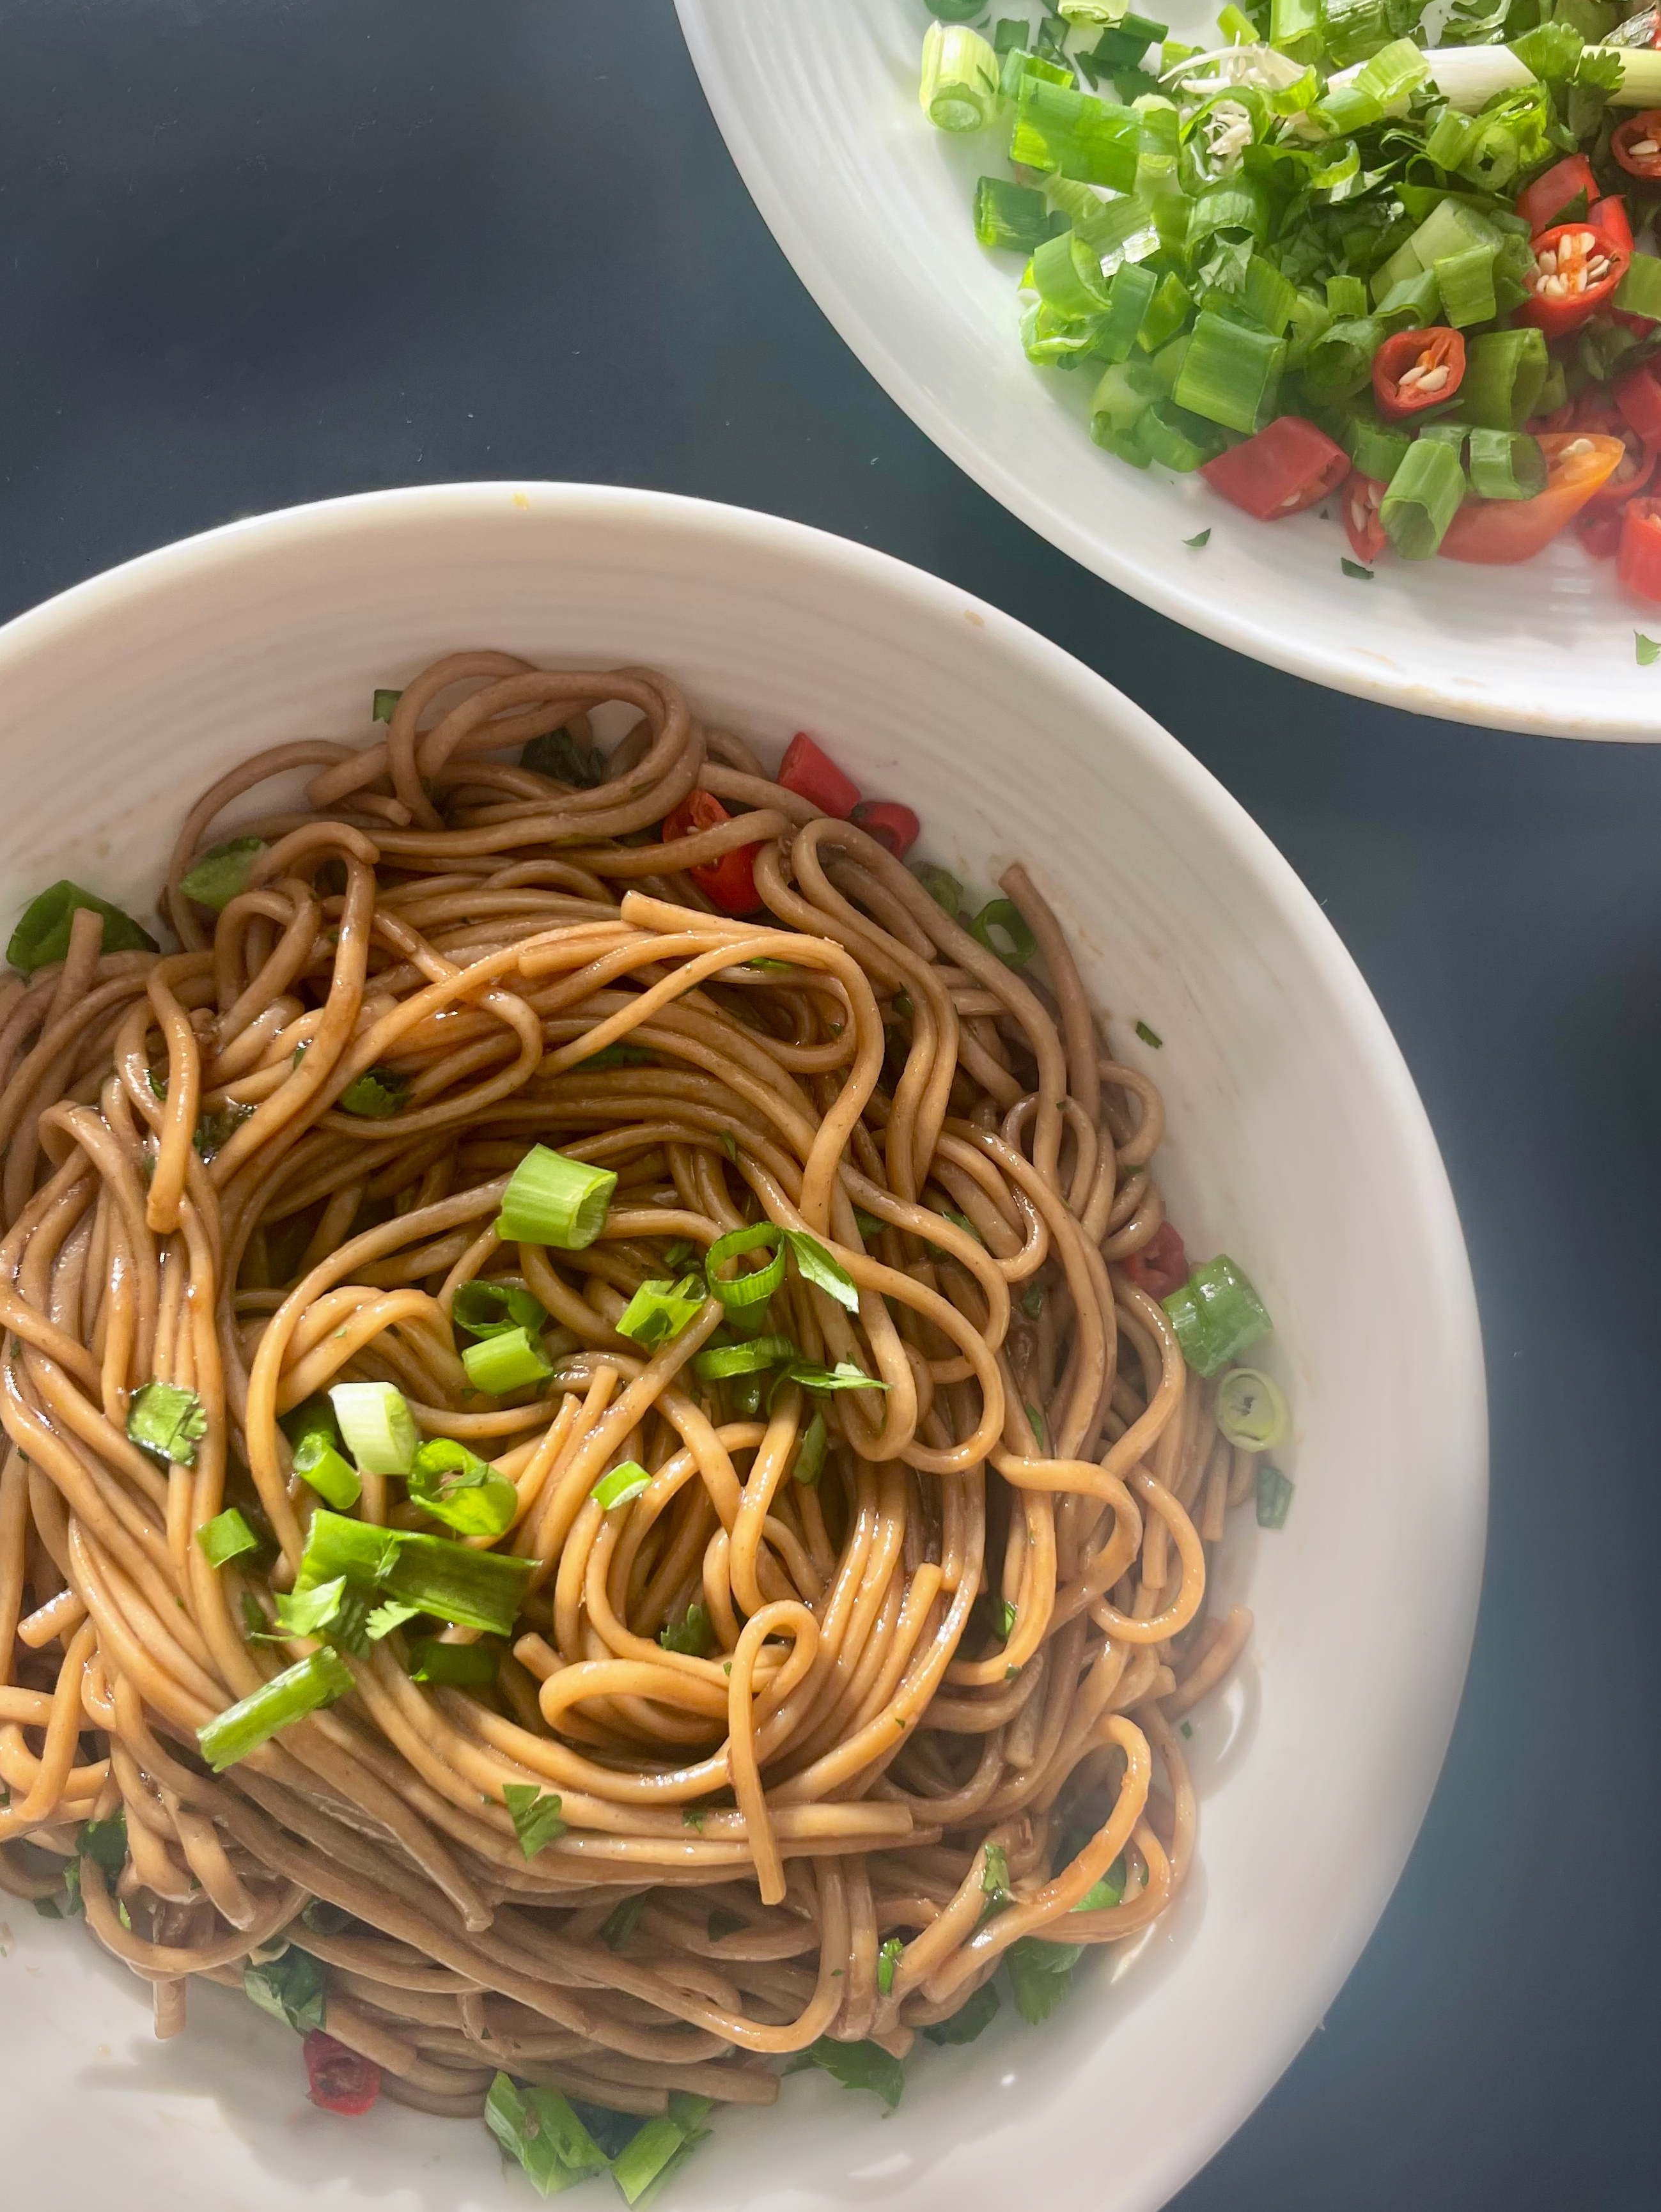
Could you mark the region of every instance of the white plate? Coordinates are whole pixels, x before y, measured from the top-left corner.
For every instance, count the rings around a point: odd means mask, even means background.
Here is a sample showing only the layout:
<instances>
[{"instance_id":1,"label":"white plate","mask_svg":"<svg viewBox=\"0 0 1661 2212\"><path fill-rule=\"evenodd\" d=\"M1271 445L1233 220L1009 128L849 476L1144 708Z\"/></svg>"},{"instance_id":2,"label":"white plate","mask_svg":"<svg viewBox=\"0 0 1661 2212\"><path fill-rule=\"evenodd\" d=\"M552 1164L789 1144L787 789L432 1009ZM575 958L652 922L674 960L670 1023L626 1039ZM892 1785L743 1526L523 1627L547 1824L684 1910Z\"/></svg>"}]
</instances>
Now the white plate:
<instances>
[{"instance_id":1,"label":"white plate","mask_svg":"<svg viewBox=\"0 0 1661 2212\"><path fill-rule=\"evenodd\" d=\"M1384 1022L1328 922L1269 842L1212 778L1105 682L996 611L879 555L771 518L640 492L531 484L463 486L376 495L236 524L94 580L0 631L0 917L61 872L146 908L186 799L245 752L294 734L368 739L371 689L400 683L440 649L484 642L546 660L656 663L682 678L697 707L774 749L807 726L867 788L916 804L930 854L982 884L1023 853L1058 902L1121 1047L1156 1071L1171 1106L1163 1181L1193 1246L1236 1255L1267 1296L1298 1413L1297 1498L1282 1534L1236 1515L1223 1580L1258 1611L1255 1646L1227 1695L1194 1716L1202 1811L1197 1877L1134 1957L1099 1960L1071 2003L1040 2030L1006 2016L970 2049L922 2049L897 2117L816 2075L788 2082L780 2112L724 2118L665 2206L825 2212L873 2197L898 2212L1020 2206L1039 2177L1054 2212L1129 2212L1162 2203L1247 2114L1318 2021L1383 1909L1427 1803L1457 1705L1476 1606L1486 1504L1481 1346L1463 1247L1433 1139ZM186 2033L156 2045L139 1987L80 1934L8 1905L0 1974L0 2080L5 2083L5 2201L80 2211L113 2186L125 2212L447 2212L531 2203L521 2179L502 2179L483 2130L389 2108L348 2123L307 2106L295 2039L230 1993L193 1990ZM1141 1016L1165 1038L1156 1054L1130 1035Z\"/></svg>"},{"instance_id":2,"label":"white plate","mask_svg":"<svg viewBox=\"0 0 1661 2212\"><path fill-rule=\"evenodd\" d=\"M827 318L891 396L977 483L1052 543L1135 599L1241 652L1313 680L1415 712L1572 737L1661 738L1661 669L1636 665L1634 630L1661 633L1661 611L1620 591L1611 562L1594 562L1572 538L1517 569L1382 559L1370 584L1342 574L1349 547L1336 513L1260 525L1229 507L1197 478L1134 471L1091 446L1086 429L1090 375L1031 368L1018 343L1017 258L979 247L970 221L975 178L1007 173L1000 128L958 138L931 127L916 100L924 0L676 0L692 58L731 154L774 235ZM1193 42L1215 40L1214 0L1180 0L1148 11ZM1183 541L1208 526L1209 545L1190 551Z\"/></svg>"}]
</instances>

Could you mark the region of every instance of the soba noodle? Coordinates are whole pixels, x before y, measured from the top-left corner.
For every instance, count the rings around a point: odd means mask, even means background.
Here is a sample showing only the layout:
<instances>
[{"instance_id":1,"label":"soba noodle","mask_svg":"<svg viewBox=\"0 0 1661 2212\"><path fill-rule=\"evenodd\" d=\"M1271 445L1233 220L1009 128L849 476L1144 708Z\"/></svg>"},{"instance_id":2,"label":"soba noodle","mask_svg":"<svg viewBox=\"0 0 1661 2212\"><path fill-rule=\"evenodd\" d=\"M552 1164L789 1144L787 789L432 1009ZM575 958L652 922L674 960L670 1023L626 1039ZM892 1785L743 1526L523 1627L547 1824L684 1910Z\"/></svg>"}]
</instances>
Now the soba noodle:
<instances>
[{"instance_id":1,"label":"soba noodle","mask_svg":"<svg viewBox=\"0 0 1661 2212\"><path fill-rule=\"evenodd\" d=\"M1159 1094L1108 1051L1054 915L1021 867L1002 886L1037 941L1046 983L1014 971L950 916L876 836L818 811L650 671L545 672L496 652L441 659L405 688L377 743L282 744L222 776L185 820L166 894L179 951L105 951L99 913L76 910L64 958L0 986L4 1462L0 1473L0 1886L59 1900L75 1864L90 1931L153 1989L158 2033L179 2029L192 1976L234 1985L288 1945L321 1963L328 2034L380 2067L390 2094L432 2112L477 2115L498 2070L615 2112L660 2113L670 2093L769 2103L780 2058L832 2038L904 2056L917 2032L957 2016L1019 1945L1122 1943L1165 1911L1193 1861L1196 1801L1173 1723L1235 1660L1250 1616L1206 1617L1207 1555L1253 1477L1184 1361L1167 1313L1124 1266L1160 1232ZM533 1565L493 1687L414 1681L407 1626L345 1654L353 1688L216 1775L197 1731L314 1647L271 1632L272 1600L293 1586L317 1497L294 1473L281 1415L344 1380L395 1384L424 1436L457 1439L514 1486L514 1520L496 1547ZM769 1319L811 1373L851 1364L882 1389L700 1381L692 1364L727 1318L716 1297L654 1349L615 1331L633 1292L757 1221L808 1236L857 1286L857 1311L793 1270ZM498 1401L469 1389L450 1315L459 1287L482 1278L527 1289L550 1316L551 1379ZM618 1176L602 1235L584 1250L502 1243L494 1227L514 1168L536 1142ZM180 889L222 814L277 779L289 801L236 829L264 843L217 918ZM206 1420L192 1450L168 1461L129 1439L133 1395L155 1379L194 1395ZM509 761L562 729L582 759L594 711L633 712L596 782L563 782ZM717 913L691 874L752 845L759 917ZM434 1527L395 1482L365 1471L357 1517L398 1529ZM656 827L696 787L721 798L733 819L660 843ZM198 1536L233 1505L265 1543L216 1567ZM558 1816L532 1856L503 1795L516 1784ZM650 1484L611 1511L590 1494L610 1468L636 1461ZM339 1102L371 1070L398 1110L373 1119ZM795 1478L815 1413L830 1443L815 1481Z\"/></svg>"}]
</instances>

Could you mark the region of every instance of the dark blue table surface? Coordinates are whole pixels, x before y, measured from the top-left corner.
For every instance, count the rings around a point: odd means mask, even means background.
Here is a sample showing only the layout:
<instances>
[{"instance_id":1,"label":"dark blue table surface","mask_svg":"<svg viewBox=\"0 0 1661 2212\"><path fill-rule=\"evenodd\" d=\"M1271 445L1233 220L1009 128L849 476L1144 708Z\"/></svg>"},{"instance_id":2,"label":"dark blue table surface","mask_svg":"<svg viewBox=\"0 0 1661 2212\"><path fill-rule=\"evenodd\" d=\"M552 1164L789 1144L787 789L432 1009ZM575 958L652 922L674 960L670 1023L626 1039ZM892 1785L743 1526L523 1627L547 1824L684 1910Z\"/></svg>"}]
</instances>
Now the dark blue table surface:
<instances>
[{"instance_id":1,"label":"dark blue table surface","mask_svg":"<svg viewBox=\"0 0 1661 2212\"><path fill-rule=\"evenodd\" d=\"M1289 856L1360 963L1401 1042L1438 1132L1459 1201L1482 1307L1492 1392L1494 1496L1488 1580L1469 1686L1442 1783L1399 1893L1328 2020L1256 2115L1178 2200L1185 2212L1378 2212L1651 2207L1661 2201L1656 1729L1661 1475L1655 1443L1661 947L1661 749L1563 744L1404 717L1260 669L1142 611L1030 534L933 449L842 346L775 247L729 161L662 0L0 0L0 617L139 551L238 515L362 488L502 475L640 483L770 509L867 542L956 580L1045 632L1138 699L1228 785Z\"/></svg>"}]
</instances>

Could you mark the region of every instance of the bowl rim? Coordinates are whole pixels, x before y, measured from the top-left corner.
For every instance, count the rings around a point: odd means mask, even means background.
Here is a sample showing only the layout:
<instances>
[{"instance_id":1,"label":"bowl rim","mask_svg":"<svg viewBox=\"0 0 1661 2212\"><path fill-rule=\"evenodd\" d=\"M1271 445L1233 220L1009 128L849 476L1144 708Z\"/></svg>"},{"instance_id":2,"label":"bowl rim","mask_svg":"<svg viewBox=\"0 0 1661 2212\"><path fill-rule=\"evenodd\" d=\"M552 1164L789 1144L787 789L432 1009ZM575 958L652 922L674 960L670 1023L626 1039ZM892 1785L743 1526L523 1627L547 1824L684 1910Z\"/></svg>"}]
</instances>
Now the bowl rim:
<instances>
[{"instance_id":1,"label":"bowl rim","mask_svg":"<svg viewBox=\"0 0 1661 2212\"><path fill-rule=\"evenodd\" d=\"M1500 730L1586 741L1656 742L1655 718L1621 693L1612 708L1599 714L1596 688L1586 694L1573 718L1542 702L1543 693L1524 672L1508 684L1488 680L1466 692L1407 671L1391 673L1384 658L1325 646L1321 623L1275 625L1201 589L1197 569L1194 585L1140 563L1110 535L1098 536L1075 520L1067 507L1041 495L996 445L964 432L920 367L913 366L837 270L812 223L797 218L783 180L766 154L718 50L714 0L674 0L680 27L702 88L731 159L771 235L816 305L867 372L936 447L1001 506L1085 568L1138 602L1245 657L1311 683L1409 713Z\"/></svg>"},{"instance_id":2,"label":"bowl rim","mask_svg":"<svg viewBox=\"0 0 1661 2212\"><path fill-rule=\"evenodd\" d=\"M1393 1118L1414 1174L1404 1196L1427 1259L1427 1356L1435 1358L1450 1465L1460 1471L1438 1543L1445 1587L1441 1617L1421 1627L1435 1663L1420 1695L1420 1756L1400 1785L1368 1878L1358 1880L1329 1930L1321 1968L1238 2062L1230 2092L1214 2094L1205 2117L1147 2165L1147 2186L1123 2202L1129 2212L1153 2212L1198 2172L1260 2103L1320 2022L1377 1925L1401 1875L1438 1782L1460 1703L1476 1623L1488 1522L1488 1416L1483 1354L1474 1284L1452 1193L1429 1121L1400 1048L1359 968L1317 902L1269 838L1220 781L1135 702L1043 634L941 578L888 554L807 525L738 506L653 489L532 479L462 482L357 493L237 519L140 555L72 586L0 626L0 678L11 664L154 595L171 598L198 574L325 538L405 532L433 524L505 520L514 509L528 507L577 529L592 521L744 544L802 568L840 574L910 600L929 624L975 620L1054 686L1064 686L1116 732L1232 852L1291 932L1334 1005L1369 1084Z\"/></svg>"}]
</instances>

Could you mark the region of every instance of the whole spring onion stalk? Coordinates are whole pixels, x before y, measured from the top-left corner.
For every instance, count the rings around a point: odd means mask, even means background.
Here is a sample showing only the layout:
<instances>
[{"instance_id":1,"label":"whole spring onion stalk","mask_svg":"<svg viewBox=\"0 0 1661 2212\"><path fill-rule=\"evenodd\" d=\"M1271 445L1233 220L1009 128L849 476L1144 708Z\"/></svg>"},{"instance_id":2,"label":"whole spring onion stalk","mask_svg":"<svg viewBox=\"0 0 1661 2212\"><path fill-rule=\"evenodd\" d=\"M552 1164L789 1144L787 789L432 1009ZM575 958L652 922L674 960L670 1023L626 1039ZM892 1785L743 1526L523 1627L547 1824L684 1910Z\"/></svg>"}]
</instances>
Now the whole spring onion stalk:
<instances>
[{"instance_id":1,"label":"whole spring onion stalk","mask_svg":"<svg viewBox=\"0 0 1661 2212\"><path fill-rule=\"evenodd\" d=\"M1516 90L1537 81L1524 64L1505 46L1471 46L1433 49L1425 56L1432 82L1453 107L1474 114L1498 94ZM1621 83L1609 94L1611 105L1638 109L1661 105L1661 51L1589 45L1587 54L1615 56L1622 70ZM1339 73L1329 81L1328 93L1354 82L1360 68Z\"/></svg>"}]
</instances>

